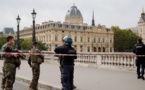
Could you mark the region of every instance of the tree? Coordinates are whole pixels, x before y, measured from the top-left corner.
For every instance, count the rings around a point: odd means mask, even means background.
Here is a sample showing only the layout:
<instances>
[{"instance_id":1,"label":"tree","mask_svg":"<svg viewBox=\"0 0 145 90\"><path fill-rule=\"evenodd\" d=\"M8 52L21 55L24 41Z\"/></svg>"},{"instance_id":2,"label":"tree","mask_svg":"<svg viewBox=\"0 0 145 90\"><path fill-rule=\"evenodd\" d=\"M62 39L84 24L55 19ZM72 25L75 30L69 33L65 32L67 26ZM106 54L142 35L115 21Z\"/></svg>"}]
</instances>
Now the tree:
<instances>
[{"instance_id":1,"label":"tree","mask_svg":"<svg viewBox=\"0 0 145 90\"><path fill-rule=\"evenodd\" d=\"M2 37L4 36L0 37L0 49L6 42L6 37Z\"/></svg>"},{"instance_id":2,"label":"tree","mask_svg":"<svg viewBox=\"0 0 145 90\"><path fill-rule=\"evenodd\" d=\"M21 50L30 50L32 43L32 39L24 39L26 40L21 40L20 46L21 44ZM42 41L37 41L38 43L38 49L43 50L47 50L46 46L45 48L45 43L40 42Z\"/></svg>"},{"instance_id":3,"label":"tree","mask_svg":"<svg viewBox=\"0 0 145 90\"><path fill-rule=\"evenodd\" d=\"M139 36L134 33L129 29L120 29L119 27L115 26L111 27L111 28L114 32L114 51L117 52L127 52L132 51L133 48L136 43L137 38L139 38Z\"/></svg>"}]
</instances>

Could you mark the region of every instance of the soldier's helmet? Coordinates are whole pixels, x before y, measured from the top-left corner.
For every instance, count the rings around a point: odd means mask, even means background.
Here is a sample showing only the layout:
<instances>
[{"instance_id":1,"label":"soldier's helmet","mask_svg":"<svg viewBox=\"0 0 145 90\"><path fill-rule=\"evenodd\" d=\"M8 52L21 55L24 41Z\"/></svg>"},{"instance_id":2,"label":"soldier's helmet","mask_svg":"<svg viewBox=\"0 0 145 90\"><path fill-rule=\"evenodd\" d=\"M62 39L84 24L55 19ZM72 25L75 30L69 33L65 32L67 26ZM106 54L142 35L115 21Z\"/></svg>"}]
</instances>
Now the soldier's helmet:
<instances>
[{"instance_id":1,"label":"soldier's helmet","mask_svg":"<svg viewBox=\"0 0 145 90\"><path fill-rule=\"evenodd\" d=\"M66 45L72 45L73 41L71 37L66 36L64 37L63 38L63 39Z\"/></svg>"}]
</instances>

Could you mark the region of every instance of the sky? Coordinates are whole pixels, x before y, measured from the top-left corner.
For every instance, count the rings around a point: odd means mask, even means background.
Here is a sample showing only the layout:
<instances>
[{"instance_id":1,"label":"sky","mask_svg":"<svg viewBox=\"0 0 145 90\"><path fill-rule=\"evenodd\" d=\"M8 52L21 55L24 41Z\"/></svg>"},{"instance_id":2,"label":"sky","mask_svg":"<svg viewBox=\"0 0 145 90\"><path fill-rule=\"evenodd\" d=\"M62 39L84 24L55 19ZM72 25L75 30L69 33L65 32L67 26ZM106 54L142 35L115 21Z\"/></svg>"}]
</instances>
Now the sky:
<instances>
[{"instance_id":1,"label":"sky","mask_svg":"<svg viewBox=\"0 0 145 90\"><path fill-rule=\"evenodd\" d=\"M91 25L92 15L93 10L95 14L95 24L98 25L98 24L105 25L109 28L112 26L118 26L121 28L125 28L136 27L140 17L141 16L142 8L145 8L145 0L0 0L0 31L2 31L4 27L10 27L14 28L15 32L17 29L17 23L16 19L19 14L21 19L20 25L20 29L23 29L24 27L28 27L32 25L32 15L31 15L33 8L34 8L37 13L36 20L36 24L41 24L42 22L51 20L55 21L59 21L64 22L67 11L69 10L74 3L78 8L82 14L84 21L84 23L88 23L88 25Z\"/></svg>"}]
</instances>

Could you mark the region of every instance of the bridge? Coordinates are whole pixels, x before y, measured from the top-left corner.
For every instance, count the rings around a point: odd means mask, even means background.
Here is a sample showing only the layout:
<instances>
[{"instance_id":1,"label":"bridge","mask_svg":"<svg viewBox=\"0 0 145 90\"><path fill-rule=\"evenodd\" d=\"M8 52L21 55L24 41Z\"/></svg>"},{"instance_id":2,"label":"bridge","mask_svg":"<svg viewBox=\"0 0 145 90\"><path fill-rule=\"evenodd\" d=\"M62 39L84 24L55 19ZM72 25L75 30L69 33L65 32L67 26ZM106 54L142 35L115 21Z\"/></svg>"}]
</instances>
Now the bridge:
<instances>
[{"instance_id":1,"label":"bridge","mask_svg":"<svg viewBox=\"0 0 145 90\"><path fill-rule=\"evenodd\" d=\"M137 79L137 77L135 69L135 56L131 53L85 53L79 53L78 60L77 58L76 63L74 77L74 83L77 87L77 89L75 90L144 90L145 88L145 84L144 86L145 81ZM41 71L39 83L40 90L46 89L47 90L60 90L61 86L60 79L60 75L58 59L52 55L50 55L45 57L45 64L44 62L41 66ZM28 64L26 60L22 61L21 69L19 70L17 70L17 80L29 84L32 77L31 69ZM2 66L3 62L4 61L0 60L0 69ZM46 53L50 53L52 54L54 52L43 52ZM14 86L18 86L18 81L17 84ZM29 86L27 85L26 85L25 88ZM0 72L2 73L1 69Z\"/></svg>"}]
</instances>

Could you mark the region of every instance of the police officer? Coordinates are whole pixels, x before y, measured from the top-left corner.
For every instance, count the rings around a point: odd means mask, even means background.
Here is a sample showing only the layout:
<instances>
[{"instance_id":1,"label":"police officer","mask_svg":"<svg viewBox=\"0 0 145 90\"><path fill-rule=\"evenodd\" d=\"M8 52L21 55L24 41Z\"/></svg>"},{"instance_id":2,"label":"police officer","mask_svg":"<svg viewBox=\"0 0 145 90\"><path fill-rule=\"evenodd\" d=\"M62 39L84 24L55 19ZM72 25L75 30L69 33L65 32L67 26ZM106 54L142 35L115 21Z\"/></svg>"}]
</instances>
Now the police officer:
<instances>
[{"instance_id":1,"label":"police officer","mask_svg":"<svg viewBox=\"0 0 145 90\"><path fill-rule=\"evenodd\" d=\"M54 51L58 54L73 54L76 56L59 56L60 58L60 66L61 64L60 68L62 80L62 84L63 88L62 90L72 90L74 89L73 80L74 74L73 76L74 70L74 59L77 59L76 52L76 50L71 46L73 41L71 40L73 39L67 36L65 36L62 41L63 45L64 46L57 47Z\"/></svg>"},{"instance_id":2,"label":"police officer","mask_svg":"<svg viewBox=\"0 0 145 90\"><path fill-rule=\"evenodd\" d=\"M3 90L3 89L8 90L13 90L13 85L15 81L16 67L19 67L20 65L20 61L17 61L20 59L17 59L18 55L19 54L5 54L4 56L3 54L4 60L3 71L2 86L1 85L2 89ZM7 43L2 46L2 51L5 52L15 52L14 47L13 49L14 43L14 38L12 36L8 36L7 39Z\"/></svg>"},{"instance_id":3,"label":"police officer","mask_svg":"<svg viewBox=\"0 0 145 90\"><path fill-rule=\"evenodd\" d=\"M40 55L35 55L35 53L41 53L39 49L37 47L37 42L33 42L33 46L30 52L30 57L28 62L30 66L32 69L32 73L33 77L29 87L28 90L38 90L38 82L40 74L40 65L43 61L42 57L44 56Z\"/></svg>"},{"instance_id":4,"label":"police officer","mask_svg":"<svg viewBox=\"0 0 145 90\"><path fill-rule=\"evenodd\" d=\"M137 56L136 62L137 70L137 77L138 79L142 78L144 81L144 76L145 62L145 57L143 57ZM134 48L133 52L137 55L145 55L145 47L144 43L143 43L141 38L140 37L137 41L137 43ZM141 68L141 73L140 71Z\"/></svg>"}]
</instances>

